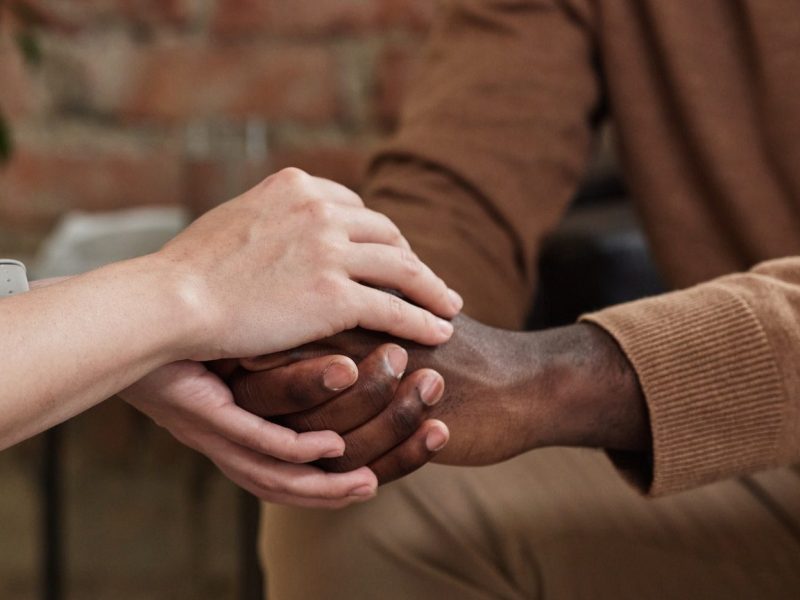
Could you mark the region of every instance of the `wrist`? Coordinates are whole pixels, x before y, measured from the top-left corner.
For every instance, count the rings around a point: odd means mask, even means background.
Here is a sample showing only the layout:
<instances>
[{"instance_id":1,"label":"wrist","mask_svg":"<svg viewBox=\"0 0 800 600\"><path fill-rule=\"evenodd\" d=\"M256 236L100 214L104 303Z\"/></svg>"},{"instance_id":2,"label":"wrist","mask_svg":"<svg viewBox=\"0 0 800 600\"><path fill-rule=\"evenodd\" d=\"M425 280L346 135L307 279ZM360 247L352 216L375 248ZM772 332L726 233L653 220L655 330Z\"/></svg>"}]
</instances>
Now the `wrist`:
<instances>
[{"instance_id":1,"label":"wrist","mask_svg":"<svg viewBox=\"0 0 800 600\"><path fill-rule=\"evenodd\" d=\"M529 358L525 386L518 386L526 391L530 429L529 448L555 445L594 447L630 451L643 451L650 447L650 435L647 409L635 371L614 339L602 329L592 324L580 323L570 326L526 334L525 353Z\"/></svg>"},{"instance_id":2,"label":"wrist","mask_svg":"<svg viewBox=\"0 0 800 600\"><path fill-rule=\"evenodd\" d=\"M158 310L163 313L165 364L192 358L210 353L210 348L215 337L208 306L205 301L204 284L200 278L189 271L185 266L158 253L154 253L134 260L138 262L146 280L151 281L156 290Z\"/></svg>"}]
</instances>

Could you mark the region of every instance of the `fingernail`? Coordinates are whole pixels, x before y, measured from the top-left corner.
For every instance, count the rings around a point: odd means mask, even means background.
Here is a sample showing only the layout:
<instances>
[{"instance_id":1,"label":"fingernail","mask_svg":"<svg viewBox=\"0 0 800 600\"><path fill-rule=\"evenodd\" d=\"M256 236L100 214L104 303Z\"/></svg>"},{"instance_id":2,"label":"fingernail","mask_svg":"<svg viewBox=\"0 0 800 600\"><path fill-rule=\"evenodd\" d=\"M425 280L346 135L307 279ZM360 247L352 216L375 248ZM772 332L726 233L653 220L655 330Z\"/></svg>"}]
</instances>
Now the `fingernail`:
<instances>
[{"instance_id":1,"label":"fingernail","mask_svg":"<svg viewBox=\"0 0 800 600\"><path fill-rule=\"evenodd\" d=\"M346 388L353 384L357 378L357 373L351 364L333 361L325 369L323 373L323 382L326 388L333 391L338 391Z\"/></svg>"},{"instance_id":2,"label":"fingernail","mask_svg":"<svg viewBox=\"0 0 800 600\"><path fill-rule=\"evenodd\" d=\"M350 496L366 497L370 497L375 495L375 488L368 485L357 488L349 493Z\"/></svg>"},{"instance_id":3,"label":"fingernail","mask_svg":"<svg viewBox=\"0 0 800 600\"><path fill-rule=\"evenodd\" d=\"M402 347L391 347L387 353L387 361L391 372L396 378L400 379L404 374L407 364L407 353Z\"/></svg>"},{"instance_id":4,"label":"fingernail","mask_svg":"<svg viewBox=\"0 0 800 600\"><path fill-rule=\"evenodd\" d=\"M330 451L323 455L322 454L322 458L338 458L344 455L345 449L343 448L338 448L340 449L335 449Z\"/></svg>"},{"instance_id":5,"label":"fingernail","mask_svg":"<svg viewBox=\"0 0 800 600\"><path fill-rule=\"evenodd\" d=\"M447 336L451 336L453 332L453 326L450 322L443 319L437 319L438 323L438 327L441 332Z\"/></svg>"},{"instance_id":6,"label":"fingernail","mask_svg":"<svg viewBox=\"0 0 800 600\"><path fill-rule=\"evenodd\" d=\"M448 292L453 307L456 311L460 311L463 307L464 303L463 299L454 289L449 289Z\"/></svg>"},{"instance_id":7,"label":"fingernail","mask_svg":"<svg viewBox=\"0 0 800 600\"><path fill-rule=\"evenodd\" d=\"M442 379L433 375L427 375L419 385L419 392L420 398L425 405L429 406L433 406L439 402L443 395L444 388Z\"/></svg>"},{"instance_id":8,"label":"fingernail","mask_svg":"<svg viewBox=\"0 0 800 600\"><path fill-rule=\"evenodd\" d=\"M426 448L431 452L439 452L447 443L449 438L448 433L437 427L429 432L425 440Z\"/></svg>"}]
</instances>

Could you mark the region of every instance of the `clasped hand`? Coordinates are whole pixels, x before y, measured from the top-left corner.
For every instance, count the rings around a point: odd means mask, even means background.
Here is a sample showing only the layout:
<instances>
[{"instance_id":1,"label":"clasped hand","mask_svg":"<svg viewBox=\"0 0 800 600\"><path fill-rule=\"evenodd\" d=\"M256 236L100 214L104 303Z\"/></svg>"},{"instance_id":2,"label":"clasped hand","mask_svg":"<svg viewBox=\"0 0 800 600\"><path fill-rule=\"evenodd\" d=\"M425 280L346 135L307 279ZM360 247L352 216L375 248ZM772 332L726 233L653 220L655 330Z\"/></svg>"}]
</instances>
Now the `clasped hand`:
<instances>
[{"instance_id":1,"label":"clasped hand","mask_svg":"<svg viewBox=\"0 0 800 600\"><path fill-rule=\"evenodd\" d=\"M330 472L345 472L367 466L381 484L406 475L431 460L450 465L485 465L500 462L532 449L555 445L601 447L643 457L650 444L646 407L634 372L614 340L598 327L583 323L537 332L516 332L494 329L460 314L454 319L455 333L447 343L432 348L357 329L287 352L242 361L237 365L229 365L228 379L239 406L299 432L331 430L341 433L347 445L343 456L321 460L318 464ZM301 385L310 370L320 369L333 353L354 357L358 362L359 380L344 392L308 393ZM400 356L408 374L398 380L400 367L390 368L392 356ZM398 344L407 347L407 357ZM450 435L446 446L440 445Z\"/></svg>"},{"instance_id":2,"label":"clasped hand","mask_svg":"<svg viewBox=\"0 0 800 600\"><path fill-rule=\"evenodd\" d=\"M513 392L515 377L508 336L515 334L490 328L460 315L455 320L455 333L449 342L437 347L427 347L357 329L291 351L241 361L239 367L228 366L227 378L238 404L253 413L300 432L331 430L343 435L346 445L344 456L317 461L327 471L346 472L367 466L382 484L404 476L432 460L449 464L476 465L500 462L526 449L528 414L522 414L534 405ZM344 391L307 388L308 374L324 369L328 361L342 360L336 354L347 355L358 361L358 381ZM446 444L451 428L454 437Z\"/></svg>"},{"instance_id":3,"label":"clasped hand","mask_svg":"<svg viewBox=\"0 0 800 600\"><path fill-rule=\"evenodd\" d=\"M156 255L152 261L181 282L183 305L193 316L191 338L167 364L123 391L120 396L171 432L179 440L209 457L232 480L264 500L307 506L339 506L373 496L378 482L372 469L360 468L333 474L304 463L343 456L346 442L332 428L296 433L278 418L269 422L237 406L229 388L201 362L278 352L358 327L381 331L423 344L441 344L453 334L450 319L460 311L463 300L413 254L397 227L387 217L365 208L359 196L337 184L289 168L269 178L240 197L204 215ZM318 402L354 383L359 373L352 359L342 356L296 368L302 376L270 399L270 417L298 411L294 402ZM423 373L401 383L397 374L405 368L403 352L385 360L392 370L384 384L404 390L420 388L426 403L433 404L441 395L442 383L439 375ZM430 422L419 435L438 448L446 442L446 427ZM412 303L380 289L397 289ZM404 408L388 418L403 419ZM336 422L339 432L348 424Z\"/></svg>"}]
</instances>

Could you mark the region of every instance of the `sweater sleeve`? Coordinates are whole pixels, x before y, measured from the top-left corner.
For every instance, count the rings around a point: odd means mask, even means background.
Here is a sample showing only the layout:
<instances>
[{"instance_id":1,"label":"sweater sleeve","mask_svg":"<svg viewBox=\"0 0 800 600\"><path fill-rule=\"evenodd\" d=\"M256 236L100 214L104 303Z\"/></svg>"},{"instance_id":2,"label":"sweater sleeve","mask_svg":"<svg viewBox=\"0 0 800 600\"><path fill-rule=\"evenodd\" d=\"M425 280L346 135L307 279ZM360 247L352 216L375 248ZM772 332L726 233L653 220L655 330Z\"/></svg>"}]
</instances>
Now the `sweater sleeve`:
<instances>
[{"instance_id":1,"label":"sweater sleeve","mask_svg":"<svg viewBox=\"0 0 800 600\"><path fill-rule=\"evenodd\" d=\"M652 454L647 461L619 463L638 484L652 495L670 493L728 477L800 461L800 256L764 262L748 272L726 276L691 288L606 309L582 318L605 329L617 340L637 372L648 405L653 441Z\"/></svg>"},{"instance_id":2,"label":"sweater sleeve","mask_svg":"<svg viewBox=\"0 0 800 600\"><path fill-rule=\"evenodd\" d=\"M554 0L458 0L447 3L406 102L398 134L374 156L363 193L368 205L395 220L417 253L465 298L465 313L494 326L516 328L522 324L532 297L537 251L543 236L555 227L578 185L587 162L592 134L591 120L598 101L597 76L594 70L592 38L582 17Z\"/></svg>"}]
</instances>

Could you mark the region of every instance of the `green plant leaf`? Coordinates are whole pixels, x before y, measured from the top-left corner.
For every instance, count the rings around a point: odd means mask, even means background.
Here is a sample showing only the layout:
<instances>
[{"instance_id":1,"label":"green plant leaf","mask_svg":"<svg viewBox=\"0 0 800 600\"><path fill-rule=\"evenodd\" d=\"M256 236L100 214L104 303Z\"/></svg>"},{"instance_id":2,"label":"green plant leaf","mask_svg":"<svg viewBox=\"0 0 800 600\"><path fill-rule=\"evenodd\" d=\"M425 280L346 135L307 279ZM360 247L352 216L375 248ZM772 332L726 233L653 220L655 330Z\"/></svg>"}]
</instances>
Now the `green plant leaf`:
<instances>
[{"instance_id":1,"label":"green plant leaf","mask_svg":"<svg viewBox=\"0 0 800 600\"><path fill-rule=\"evenodd\" d=\"M2 165L9 160L13 151L13 142L10 128L4 115L0 114L0 165Z\"/></svg>"},{"instance_id":2,"label":"green plant leaf","mask_svg":"<svg viewBox=\"0 0 800 600\"><path fill-rule=\"evenodd\" d=\"M22 30L16 34L16 43L25 61L28 65L36 67L40 65L42 60L42 52L38 40L32 31L28 30Z\"/></svg>"}]
</instances>

